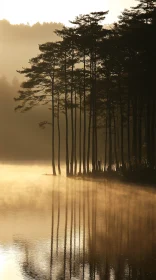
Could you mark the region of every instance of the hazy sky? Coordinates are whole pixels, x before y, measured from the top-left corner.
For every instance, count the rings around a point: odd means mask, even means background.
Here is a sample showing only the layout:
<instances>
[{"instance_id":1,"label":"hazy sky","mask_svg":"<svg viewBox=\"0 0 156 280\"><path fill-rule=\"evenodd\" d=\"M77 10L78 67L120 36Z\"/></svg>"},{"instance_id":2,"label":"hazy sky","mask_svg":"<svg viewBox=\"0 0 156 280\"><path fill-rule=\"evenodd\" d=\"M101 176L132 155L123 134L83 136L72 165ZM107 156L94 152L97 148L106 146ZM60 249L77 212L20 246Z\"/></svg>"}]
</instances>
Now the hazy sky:
<instances>
[{"instance_id":1,"label":"hazy sky","mask_svg":"<svg viewBox=\"0 0 156 280\"><path fill-rule=\"evenodd\" d=\"M73 20L76 16L94 11L102 11L110 10L109 15L107 18L106 23L111 23L117 20L117 18L120 13L124 8L128 8L136 5L136 0L98 0L94 1L86 0L80 0L76 1L72 0L40 0L0 0L0 19L5 19L9 20L13 24L25 23L25 25L28 21L30 25L39 22L61 22L66 25L68 24L68 20Z\"/></svg>"}]
</instances>

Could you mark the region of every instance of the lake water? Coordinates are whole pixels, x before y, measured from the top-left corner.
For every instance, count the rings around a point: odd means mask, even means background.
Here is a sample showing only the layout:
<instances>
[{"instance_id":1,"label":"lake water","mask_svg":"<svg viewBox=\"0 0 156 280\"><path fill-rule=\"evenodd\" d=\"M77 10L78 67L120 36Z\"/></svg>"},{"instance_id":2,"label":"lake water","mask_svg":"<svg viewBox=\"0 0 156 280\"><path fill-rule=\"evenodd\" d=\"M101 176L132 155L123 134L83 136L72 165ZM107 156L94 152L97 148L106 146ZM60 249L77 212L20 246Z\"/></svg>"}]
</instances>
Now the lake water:
<instances>
[{"instance_id":1,"label":"lake water","mask_svg":"<svg viewBox=\"0 0 156 280\"><path fill-rule=\"evenodd\" d=\"M35 279L39 280L84 279L120 280L125 279L156 280L156 191L151 187L146 187L109 182L105 180L92 180L85 181L78 179L76 180L65 177L65 173L61 176L56 177L45 175L50 173L51 169L50 165L8 165L0 164L0 280L26 280Z\"/></svg>"}]
</instances>

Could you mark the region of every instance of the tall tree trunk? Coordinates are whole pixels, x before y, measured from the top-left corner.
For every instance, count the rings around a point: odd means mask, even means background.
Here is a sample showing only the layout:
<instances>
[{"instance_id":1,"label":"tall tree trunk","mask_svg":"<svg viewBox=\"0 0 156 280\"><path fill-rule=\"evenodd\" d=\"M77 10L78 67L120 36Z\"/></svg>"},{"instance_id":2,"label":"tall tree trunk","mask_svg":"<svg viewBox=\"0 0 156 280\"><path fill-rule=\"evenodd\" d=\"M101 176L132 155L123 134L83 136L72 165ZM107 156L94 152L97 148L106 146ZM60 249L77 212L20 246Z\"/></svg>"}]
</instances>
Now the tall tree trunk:
<instances>
[{"instance_id":1,"label":"tall tree trunk","mask_svg":"<svg viewBox=\"0 0 156 280\"><path fill-rule=\"evenodd\" d=\"M119 110L120 112L119 107L118 105L117 109L117 113L116 118L117 128L118 128L116 132L117 144L117 150L118 158L120 158L119 154L120 152L120 128L119 130L120 126L120 122L119 117L120 113Z\"/></svg>"},{"instance_id":2,"label":"tall tree trunk","mask_svg":"<svg viewBox=\"0 0 156 280\"><path fill-rule=\"evenodd\" d=\"M108 108L109 114L109 169L111 172L112 168L112 137L111 122L111 101L109 98L109 110Z\"/></svg>"},{"instance_id":3,"label":"tall tree trunk","mask_svg":"<svg viewBox=\"0 0 156 280\"><path fill-rule=\"evenodd\" d=\"M90 160L90 141L91 127L91 103L90 106L89 116L88 131L88 142L87 157L87 173L89 173L90 169L89 170Z\"/></svg>"},{"instance_id":4,"label":"tall tree trunk","mask_svg":"<svg viewBox=\"0 0 156 280\"><path fill-rule=\"evenodd\" d=\"M151 141L150 126L150 101L148 98L147 102L147 106L146 117L146 127L147 131L146 134L147 150L147 162L149 167L151 167L151 156L150 147Z\"/></svg>"},{"instance_id":5,"label":"tall tree trunk","mask_svg":"<svg viewBox=\"0 0 156 280\"><path fill-rule=\"evenodd\" d=\"M84 120L83 129L84 127L83 134L83 173L86 174L86 64L85 49L84 52L84 59L83 63L84 67L83 65L84 69L84 79L83 83L84 82L83 86L84 88L83 87L84 91Z\"/></svg>"},{"instance_id":6,"label":"tall tree trunk","mask_svg":"<svg viewBox=\"0 0 156 280\"><path fill-rule=\"evenodd\" d=\"M121 80L121 74L119 74L118 79L119 77L118 84L119 88L120 102L120 134L121 148L120 150L121 154L121 158L122 170L123 170L125 166L124 165L124 139L123 141L124 133L124 124L123 111L122 96Z\"/></svg>"},{"instance_id":7,"label":"tall tree trunk","mask_svg":"<svg viewBox=\"0 0 156 280\"><path fill-rule=\"evenodd\" d=\"M73 72L74 68L73 59L73 45L72 47L72 63L71 78L71 97L70 95L71 101L71 156L70 171L70 175L73 175L73 169L74 153L74 126L73 111Z\"/></svg>"},{"instance_id":8,"label":"tall tree trunk","mask_svg":"<svg viewBox=\"0 0 156 280\"><path fill-rule=\"evenodd\" d=\"M133 101L133 134L132 147L134 162L135 169L137 166L137 108L138 110L137 105L137 98L135 97Z\"/></svg>"},{"instance_id":9,"label":"tall tree trunk","mask_svg":"<svg viewBox=\"0 0 156 280\"><path fill-rule=\"evenodd\" d=\"M91 72L92 70L91 74L92 72L91 76L92 74L92 80L91 95L92 113L92 171L94 174L96 169L95 154L95 102L94 89L95 91L94 84L94 76L93 63L91 62L92 67Z\"/></svg>"},{"instance_id":10,"label":"tall tree trunk","mask_svg":"<svg viewBox=\"0 0 156 280\"><path fill-rule=\"evenodd\" d=\"M106 125L105 132L106 130L105 141L105 154L104 167L104 171L107 171L107 113L106 115Z\"/></svg>"},{"instance_id":11,"label":"tall tree trunk","mask_svg":"<svg viewBox=\"0 0 156 280\"><path fill-rule=\"evenodd\" d=\"M120 138L121 142L121 159L122 169L124 169L124 146L123 142L124 144L123 139L123 128L124 124L123 117L123 110L122 108L123 104L122 106L121 95L120 97L120 131L121 135L120 136L121 140Z\"/></svg>"},{"instance_id":12,"label":"tall tree trunk","mask_svg":"<svg viewBox=\"0 0 156 280\"><path fill-rule=\"evenodd\" d=\"M82 142L82 96L80 86L79 88L80 103L79 114L80 121L79 124L79 173L80 175L82 171L81 168L82 159L81 155L82 145L81 146Z\"/></svg>"},{"instance_id":13,"label":"tall tree trunk","mask_svg":"<svg viewBox=\"0 0 156 280\"><path fill-rule=\"evenodd\" d=\"M128 101L127 108L128 106L127 111L127 131L128 145L128 161L129 167L131 170L131 163L130 148L130 100L128 95Z\"/></svg>"},{"instance_id":14,"label":"tall tree trunk","mask_svg":"<svg viewBox=\"0 0 156 280\"><path fill-rule=\"evenodd\" d=\"M113 110L113 114L114 128L114 150L115 156L116 166L116 170L120 169L119 168L119 165L117 152L116 137L116 123L115 116L114 107Z\"/></svg>"},{"instance_id":15,"label":"tall tree trunk","mask_svg":"<svg viewBox=\"0 0 156 280\"><path fill-rule=\"evenodd\" d=\"M141 165L142 161L142 100L140 100L140 105L139 116L138 127L138 131L139 135L138 136L138 153L139 165Z\"/></svg>"},{"instance_id":16,"label":"tall tree trunk","mask_svg":"<svg viewBox=\"0 0 156 280\"><path fill-rule=\"evenodd\" d=\"M152 110L152 114L151 119L152 117L151 126L151 133L152 131L151 140L152 140L151 147L152 163L152 168L155 168L156 162L155 155L156 157L155 153L156 149L155 150L156 140L156 134L155 136L156 130L156 112L155 114L156 106L156 102L154 99L153 101Z\"/></svg>"},{"instance_id":17,"label":"tall tree trunk","mask_svg":"<svg viewBox=\"0 0 156 280\"><path fill-rule=\"evenodd\" d=\"M54 124L55 126L54 121L55 121L54 114L54 74L53 72L52 81L52 165L53 175L56 175L55 164L55 135Z\"/></svg>"},{"instance_id":18,"label":"tall tree trunk","mask_svg":"<svg viewBox=\"0 0 156 280\"><path fill-rule=\"evenodd\" d=\"M97 172L98 168L98 146L97 131L97 88L95 87L97 87L96 83L97 83L96 79L97 81L97 64L96 66L97 62L96 51L96 45L95 47L95 55L94 70L94 125L95 141L95 167Z\"/></svg>"},{"instance_id":19,"label":"tall tree trunk","mask_svg":"<svg viewBox=\"0 0 156 280\"><path fill-rule=\"evenodd\" d=\"M75 164L74 173L76 176L77 172L77 101L76 90L75 93L75 136L74 134L75 138L74 136L75 140L75 145L74 143L75 151L74 155L75 157Z\"/></svg>"},{"instance_id":20,"label":"tall tree trunk","mask_svg":"<svg viewBox=\"0 0 156 280\"><path fill-rule=\"evenodd\" d=\"M68 95L67 84L67 63L66 58L67 60L66 54L66 50L65 52L65 113L66 129L66 175L69 176L69 154L68 139L68 115L67 100Z\"/></svg>"},{"instance_id":21,"label":"tall tree trunk","mask_svg":"<svg viewBox=\"0 0 156 280\"><path fill-rule=\"evenodd\" d=\"M88 141L87 156L87 172L88 174L90 170L89 165L90 167L90 150L91 142L90 144L91 140L91 130L92 114L92 73L91 60L90 62L90 100L89 104L90 102L89 111L89 115L88 130Z\"/></svg>"},{"instance_id":22,"label":"tall tree trunk","mask_svg":"<svg viewBox=\"0 0 156 280\"><path fill-rule=\"evenodd\" d=\"M57 111L57 121L58 135L58 170L59 174L61 174L60 159L60 102L59 93L58 91L58 96Z\"/></svg>"}]
</instances>

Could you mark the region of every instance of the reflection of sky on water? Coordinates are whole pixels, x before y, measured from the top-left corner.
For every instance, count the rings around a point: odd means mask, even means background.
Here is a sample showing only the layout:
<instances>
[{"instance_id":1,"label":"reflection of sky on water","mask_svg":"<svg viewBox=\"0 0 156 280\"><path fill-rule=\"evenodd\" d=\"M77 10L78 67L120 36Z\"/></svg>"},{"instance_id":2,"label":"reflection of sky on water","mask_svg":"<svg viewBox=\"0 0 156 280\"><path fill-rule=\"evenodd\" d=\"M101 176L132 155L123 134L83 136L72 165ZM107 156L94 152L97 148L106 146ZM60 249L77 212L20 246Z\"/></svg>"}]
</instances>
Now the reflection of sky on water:
<instances>
[{"instance_id":1,"label":"reflection of sky on water","mask_svg":"<svg viewBox=\"0 0 156 280\"><path fill-rule=\"evenodd\" d=\"M21 252L12 246L10 247L4 247L0 246L0 279L3 280L11 280L9 279L18 280L25 280L25 279L22 274L19 263L19 259Z\"/></svg>"}]
</instances>

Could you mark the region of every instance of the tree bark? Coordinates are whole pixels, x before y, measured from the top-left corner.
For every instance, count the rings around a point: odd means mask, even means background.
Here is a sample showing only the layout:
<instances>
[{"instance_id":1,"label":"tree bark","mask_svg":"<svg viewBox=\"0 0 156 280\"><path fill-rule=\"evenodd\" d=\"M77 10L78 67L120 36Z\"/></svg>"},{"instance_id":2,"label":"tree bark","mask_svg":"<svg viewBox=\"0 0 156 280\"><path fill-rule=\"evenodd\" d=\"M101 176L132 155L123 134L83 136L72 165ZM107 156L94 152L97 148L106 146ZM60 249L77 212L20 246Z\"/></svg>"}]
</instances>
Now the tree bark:
<instances>
[{"instance_id":1,"label":"tree bark","mask_svg":"<svg viewBox=\"0 0 156 280\"><path fill-rule=\"evenodd\" d=\"M81 90L79 86L80 103L79 114L80 121L79 124L79 173L80 175L82 171L81 168L81 164L82 158L81 154L82 146L82 139L81 141L82 135L82 99Z\"/></svg>"},{"instance_id":2,"label":"tree bark","mask_svg":"<svg viewBox=\"0 0 156 280\"><path fill-rule=\"evenodd\" d=\"M68 139L68 115L67 100L68 95L67 84L67 70L66 51L65 52L65 113L66 129L66 175L69 176L69 154Z\"/></svg>"},{"instance_id":3,"label":"tree bark","mask_svg":"<svg viewBox=\"0 0 156 280\"><path fill-rule=\"evenodd\" d=\"M58 93L58 97L57 112L57 121L58 135L58 170L59 174L61 174L60 159L60 104L59 91Z\"/></svg>"},{"instance_id":4,"label":"tree bark","mask_svg":"<svg viewBox=\"0 0 156 280\"><path fill-rule=\"evenodd\" d=\"M73 175L73 169L74 153L74 126L73 111L73 72L74 68L73 59L73 43L72 45L72 62L71 77L71 97L70 95L71 103L71 156L70 171L70 175Z\"/></svg>"},{"instance_id":5,"label":"tree bark","mask_svg":"<svg viewBox=\"0 0 156 280\"><path fill-rule=\"evenodd\" d=\"M55 138L54 123L55 120L54 115L54 74L53 72L52 81L52 165L53 175L56 175L55 162Z\"/></svg>"},{"instance_id":6,"label":"tree bark","mask_svg":"<svg viewBox=\"0 0 156 280\"><path fill-rule=\"evenodd\" d=\"M84 117L83 132L83 174L86 174L86 64L85 49L84 52L84 59L83 63L84 67L84 75L83 79L84 77L83 83L84 81L83 87L85 88L83 88L84 90L83 95L84 93Z\"/></svg>"}]
</instances>

